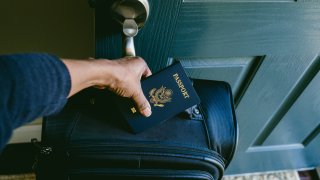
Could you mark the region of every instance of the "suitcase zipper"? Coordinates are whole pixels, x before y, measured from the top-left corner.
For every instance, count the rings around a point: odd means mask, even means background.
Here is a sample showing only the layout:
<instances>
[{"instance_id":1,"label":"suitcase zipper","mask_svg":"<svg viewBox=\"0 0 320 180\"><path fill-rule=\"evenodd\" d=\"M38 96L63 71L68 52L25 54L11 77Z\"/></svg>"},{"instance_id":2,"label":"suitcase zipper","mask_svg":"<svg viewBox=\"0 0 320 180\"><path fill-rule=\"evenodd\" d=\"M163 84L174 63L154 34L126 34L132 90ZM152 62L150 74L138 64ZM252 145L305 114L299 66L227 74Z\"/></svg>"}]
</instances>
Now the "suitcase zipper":
<instances>
[{"instance_id":1,"label":"suitcase zipper","mask_svg":"<svg viewBox=\"0 0 320 180\"><path fill-rule=\"evenodd\" d=\"M121 169L103 169L105 168L97 169L86 169L88 168L83 169L69 170L69 175L79 175L83 176L83 174L94 174L111 175L116 175L120 174L130 176L137 176L141 177L141 175L144 175L144 178L154 176L164 178L194 178L201 179L212 180L215 178L209 173L204 171L190 170L174 170L156 169L158 170L150 169L138 169L133 170Z\"/></svg>"},{"instance_id":2,"label":"suitcase zipper","mask_svg":"<svg viewBox=\"0 0 320 180\"><path fill-rule=\"evenodd\" d=\"M106 145L96 145L76 146L70 146L65 150L67 157L71 157L75 155L77 156L81 156L96 155L96 153L113 154L141 155L150 155L159 156L163 155L175 157L182 157L200 160L205 161L218 166L223 174L224 168L224 163L221 158L218 154L214 154L204 150L188 148L186 147L157 147L153 146L151 149L150 144L148 146L144 145L135 145L133 146L121 144L110 144ZM218 156L219 158L215 157ZM130 151L127 150L130 149Z\"/></svg>"}]
</instances>

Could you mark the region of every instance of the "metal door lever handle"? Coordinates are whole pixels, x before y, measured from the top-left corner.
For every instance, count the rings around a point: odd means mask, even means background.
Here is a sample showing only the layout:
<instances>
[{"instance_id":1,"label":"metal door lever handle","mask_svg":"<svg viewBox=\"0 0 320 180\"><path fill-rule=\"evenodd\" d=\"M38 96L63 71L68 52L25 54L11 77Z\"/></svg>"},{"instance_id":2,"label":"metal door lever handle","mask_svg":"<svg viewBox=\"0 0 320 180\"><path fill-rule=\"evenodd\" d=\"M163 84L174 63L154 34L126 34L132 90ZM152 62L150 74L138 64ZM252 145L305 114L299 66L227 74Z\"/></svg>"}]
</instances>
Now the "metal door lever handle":
<instances>
[{"instance_id":1,"label":"metal door lever handle","mask_svg":"<svg viewBox=\"0 0 320 180\"><path fill-rule=\"evenodd\" d=\"M134 41L134 37L138 33L138 29L144 26L144 25L148 18L149 12L149 5L148 0L118 0L113 3L111 9L114 14L115 20L117 21L122 25L123 29L123 50L124 56L129 56L133 57L136 56L135 49Z\"/></svg>"},{"instance_id":2,"label":"metal door lever handle","mask_svg":"<svg viewBox=\"0 0 320 180\"><path fill-rule=\"evenodd\" d=\"M133 19L126 19L123 24L123 31L124 35L123 40L124 56L130 57L134 57L136 56L135 49L134 40L134 36L136 36L138 32L138 25L137 25L135 20Z\"/></svg>"}]
</instances>

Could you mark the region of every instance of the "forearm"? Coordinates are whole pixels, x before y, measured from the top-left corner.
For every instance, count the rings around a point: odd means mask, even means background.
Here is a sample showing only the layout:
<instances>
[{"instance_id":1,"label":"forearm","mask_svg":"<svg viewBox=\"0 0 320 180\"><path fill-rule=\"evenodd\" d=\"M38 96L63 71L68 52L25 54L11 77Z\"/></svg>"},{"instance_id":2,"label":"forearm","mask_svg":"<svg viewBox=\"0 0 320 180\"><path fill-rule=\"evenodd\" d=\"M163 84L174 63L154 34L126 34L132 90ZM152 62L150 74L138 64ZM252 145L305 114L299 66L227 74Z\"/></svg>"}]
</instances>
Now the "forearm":
<instances>
[{"instance_id":1,"label":"forearm","mask_svg":"<svg viewBox=\"0 0 320 180\"><path fill-rule=\"evenodd\" d=\"M114 69L112 61L108 60L80 60L62 59L63 63L67 66L71 79L71 89L69 94L68 97L70 97L80 91L86 88L93 86L101 86L106 87L110 86L110 85L114 79L115 69Z\"/></svg>"},{"instance_id":2,"label":"forearm","mask_svg":"<svg viewBox=\"0 0 320 180\"><path fill-rule=\"evenodd\" d=\"M80 60L76 60L62 59L62 60L67 67L68 70L71 78L71 89L68 96L69 97L84 89L93 85L94 85L95 73L94 66L93 68L93 63L89 61Z\"/></svg>"}]
</instances>

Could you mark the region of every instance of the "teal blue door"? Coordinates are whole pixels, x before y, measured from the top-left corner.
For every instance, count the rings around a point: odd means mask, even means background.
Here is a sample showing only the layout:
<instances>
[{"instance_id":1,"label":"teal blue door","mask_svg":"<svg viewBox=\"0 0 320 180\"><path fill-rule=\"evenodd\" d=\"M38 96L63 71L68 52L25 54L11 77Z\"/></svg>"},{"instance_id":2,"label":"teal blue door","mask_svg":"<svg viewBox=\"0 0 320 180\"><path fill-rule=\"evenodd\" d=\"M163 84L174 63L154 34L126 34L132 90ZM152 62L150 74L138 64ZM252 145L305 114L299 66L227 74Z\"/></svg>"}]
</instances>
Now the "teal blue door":
<instances>
[{"instance_id":1,"label":"teal blue door","mask_svg":"<svg viewBox=\"0 0 320 180\"><path fill-rule=\"evenodd\" d=\"M186 69L190 77L204 79L221 80L229 82L233 88L240 131L239 145L233 161L226 174L233 174L277 170L307 168L315 167L320 165L320 76L319 72L320 60L318 56L320 48L320 3L316 1L311 2L286 0L282 1L272 0L149 0L151 7L150 16L146 25L140 31L135 40L137 55L143 57L154 72L166 66L176 60L180 60ZM112 59L121 57L121 30L110 16L109 8L112 1L106 0L97 0L94 4L96 11L96 57L101 58L107 58Z\"/></svg>"}]
</instances>

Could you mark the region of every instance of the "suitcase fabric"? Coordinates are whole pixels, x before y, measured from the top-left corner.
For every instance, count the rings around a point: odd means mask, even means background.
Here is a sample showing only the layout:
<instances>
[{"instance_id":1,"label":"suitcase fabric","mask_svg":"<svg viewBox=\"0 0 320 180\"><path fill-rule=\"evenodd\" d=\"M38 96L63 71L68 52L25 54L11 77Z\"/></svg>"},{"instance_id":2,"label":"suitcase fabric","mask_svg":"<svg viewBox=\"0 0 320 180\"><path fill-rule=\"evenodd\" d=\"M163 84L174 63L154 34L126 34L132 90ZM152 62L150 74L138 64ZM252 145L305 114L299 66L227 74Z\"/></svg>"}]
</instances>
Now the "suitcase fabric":
<instances>
[{"instance_id":1,"label":"suitcase fabric","mask_svg":"<svg viewBox=\"0 0 320 180\"><path fill-rule=\"evenodd\" d=\"M201 80L194 80L194 86L201 100L201 104L139 134L131 134L129 128L112 101L111 92L92 89L88 89L80 93L71 99L63 110L57 115L44 118L42 137L42 150L38 157L37 170L37 179L155 179L221 179L225 169L232 159L237 143L237 125L230 86L225 82Z\"/></svg>"}]
</instances>

